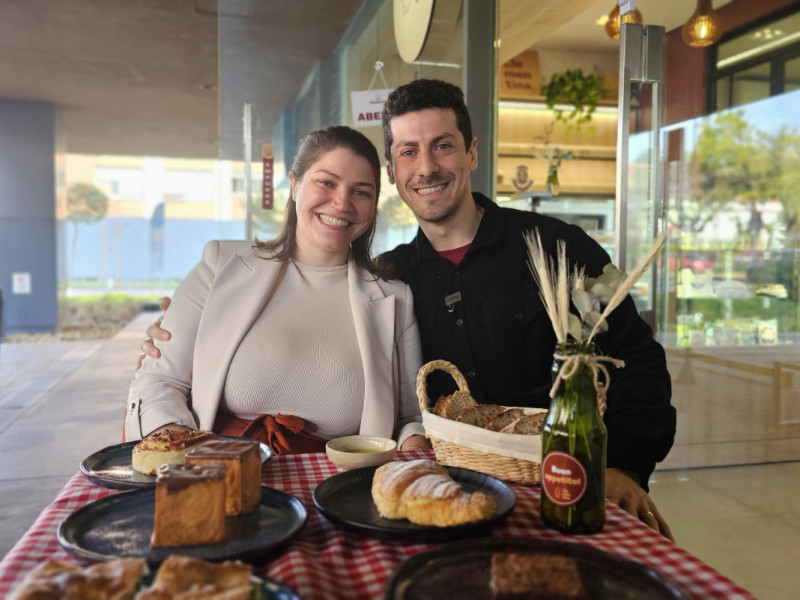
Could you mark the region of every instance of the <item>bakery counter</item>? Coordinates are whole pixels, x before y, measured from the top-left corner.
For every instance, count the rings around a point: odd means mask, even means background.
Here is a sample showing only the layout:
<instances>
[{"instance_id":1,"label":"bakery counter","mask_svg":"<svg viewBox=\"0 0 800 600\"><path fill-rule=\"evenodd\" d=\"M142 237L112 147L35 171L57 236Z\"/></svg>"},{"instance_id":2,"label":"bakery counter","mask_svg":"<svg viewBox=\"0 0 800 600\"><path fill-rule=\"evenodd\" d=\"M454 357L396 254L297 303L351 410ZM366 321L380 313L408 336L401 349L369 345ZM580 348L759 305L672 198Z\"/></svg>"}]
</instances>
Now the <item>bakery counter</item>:
<instances>
[{"instance_id":1,"label":"bakery counter","mask_svg":"<svg viewBox=\"0 0 800 600\"><path fill-rule=\"evenodd\" d=\"M255 572L291 588L302 599L361 598L380 598L393 571L415 554L441 545L437 543L404 543L352 533L335 526L315 508L312 495L317 485L340 471L322 453L273 457L263 467L263 484L295 496L305 505L309 515L305 526L289 544L262 564L256 565ZM573 536L546 529L539 518L540 487L512 485L518 500L507 518L486 531L468 533L470 537L501 539L517 538L562 541L593 547L651 568L684 589L691 598L751 599L751 595L701 561L653 531L614 505L607 504L607 521L602 533L589 536ZM120 492L96 485L79 473L73 477L0 563L0 597L4 597L37 565L49 558L84 564L60 547L56 534L59 523L76 510L92 502ZM398 459L432 458L432 452L411 451L398 453Z\"/></svg>"}]
</instances>

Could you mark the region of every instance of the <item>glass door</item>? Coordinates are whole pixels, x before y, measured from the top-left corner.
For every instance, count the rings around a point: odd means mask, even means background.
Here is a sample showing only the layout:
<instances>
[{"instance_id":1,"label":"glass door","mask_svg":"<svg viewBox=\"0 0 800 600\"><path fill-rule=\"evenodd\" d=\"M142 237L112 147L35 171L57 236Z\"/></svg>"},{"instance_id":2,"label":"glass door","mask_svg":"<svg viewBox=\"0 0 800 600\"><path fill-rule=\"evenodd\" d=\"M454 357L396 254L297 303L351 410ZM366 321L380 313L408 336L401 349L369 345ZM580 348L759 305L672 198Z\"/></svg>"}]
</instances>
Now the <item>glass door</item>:
<instances>
[{"instance_id":1,"label":"glass door","mask_svg":"<svg viewBox=\"0 0 800 600\"><path fill-rule=\"evenodd\" d=\"M800 71L800 11L772 22L754 21L707 50L690 48L673 32L665 38L652 27L624 24L621 42L617 198L618 208L619 264L630 270L659 229L667 231L667 245L655 271L641 281L635 294L641 311L655 313L655 335L665 348L673 386L673 402L678 412L678 427L674 447L660 468L678 468L800 460L800 201L800 181L796 166L800 160L800 91L796 76Z\"/></svg>"}]
</instances>

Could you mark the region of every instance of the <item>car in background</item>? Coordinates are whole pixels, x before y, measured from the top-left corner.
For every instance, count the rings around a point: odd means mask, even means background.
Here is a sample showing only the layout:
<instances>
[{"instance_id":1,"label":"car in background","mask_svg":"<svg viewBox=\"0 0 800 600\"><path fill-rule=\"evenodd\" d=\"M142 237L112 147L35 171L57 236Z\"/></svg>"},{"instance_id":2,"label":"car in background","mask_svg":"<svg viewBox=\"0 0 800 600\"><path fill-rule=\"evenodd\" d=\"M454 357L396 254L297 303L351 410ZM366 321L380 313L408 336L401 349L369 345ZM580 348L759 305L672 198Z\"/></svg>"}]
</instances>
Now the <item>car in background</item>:
<instances>
[{"instance_id":1,"label":"car in background","mask_svg":"<svg viewBox=\"0 0 800 600\"><path fill-rule=\"evenodd\" d=\"M701 255L693 253L689 253L681 255L681 264L682 268L690 268L694 274L699 274L709 273L713 272L714 264L711 260Z\"/></svg>"},{"instance_id":2,"label":"car in background","mask_svg":"<svg viewBox=\"0 0 800 600\"><path fill-rule=\"evenodd\" d=\"M689 253L680 253L680 269L689 268L696 275L709 273L713 273L714 267L713 261L698 253L691 252ZM676 266L678 263L676 256L670 256L669 261L669 271L677 271Z\"/></svg>"}]
</instances>

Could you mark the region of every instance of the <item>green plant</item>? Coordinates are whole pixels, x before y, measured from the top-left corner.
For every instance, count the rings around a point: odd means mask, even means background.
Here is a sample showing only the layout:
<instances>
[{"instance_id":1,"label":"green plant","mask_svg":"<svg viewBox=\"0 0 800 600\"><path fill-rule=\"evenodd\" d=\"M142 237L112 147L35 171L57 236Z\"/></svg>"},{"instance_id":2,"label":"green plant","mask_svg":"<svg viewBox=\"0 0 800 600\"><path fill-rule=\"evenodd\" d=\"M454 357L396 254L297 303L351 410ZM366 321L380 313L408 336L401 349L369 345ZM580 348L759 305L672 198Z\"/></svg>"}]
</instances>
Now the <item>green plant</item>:
<instances>
[{"instance_id":1,"label":"green plant","mask_svg":"<svg viewBox=\"0 0 800 600\"><path fill-rule=\"evenodd\" d=\"M553 112L555 121L560 121L566 124L568 129L573 127L577 129L591 121L592 115L596 109L606 90L605 84L594 74L584 74L581 69L569 69L563 72L553 74L549 79L543 78L540 88L540 93L544 96L546 104Z\"/></svg>"}]
</instances>

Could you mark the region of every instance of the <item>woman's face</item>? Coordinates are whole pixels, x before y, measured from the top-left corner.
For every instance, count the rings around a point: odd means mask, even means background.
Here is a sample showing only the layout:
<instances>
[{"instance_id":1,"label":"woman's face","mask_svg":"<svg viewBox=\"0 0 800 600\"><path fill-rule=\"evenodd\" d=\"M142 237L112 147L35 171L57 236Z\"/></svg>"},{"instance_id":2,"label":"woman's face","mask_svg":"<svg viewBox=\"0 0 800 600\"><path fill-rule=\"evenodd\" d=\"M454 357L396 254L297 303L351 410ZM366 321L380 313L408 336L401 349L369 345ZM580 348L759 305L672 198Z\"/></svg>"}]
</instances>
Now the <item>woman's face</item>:
<instances>
[{"instance_id":1,"label":"woman's face","mask_svg":"<svg viewBox=\"0 0 800 600\"><path fill-rule=\"evenodd\" d=\"M308 168L301 180L291 178L293 196L296 202L297 220L297 254L295 258L301 263L313 266L338 266L346 263L350 244L368 229L372 221L376 205L375 172L367 160L345 148L337 148L324 154Z\"/></svg>"}]
</instances>

